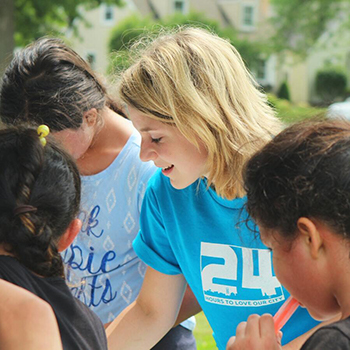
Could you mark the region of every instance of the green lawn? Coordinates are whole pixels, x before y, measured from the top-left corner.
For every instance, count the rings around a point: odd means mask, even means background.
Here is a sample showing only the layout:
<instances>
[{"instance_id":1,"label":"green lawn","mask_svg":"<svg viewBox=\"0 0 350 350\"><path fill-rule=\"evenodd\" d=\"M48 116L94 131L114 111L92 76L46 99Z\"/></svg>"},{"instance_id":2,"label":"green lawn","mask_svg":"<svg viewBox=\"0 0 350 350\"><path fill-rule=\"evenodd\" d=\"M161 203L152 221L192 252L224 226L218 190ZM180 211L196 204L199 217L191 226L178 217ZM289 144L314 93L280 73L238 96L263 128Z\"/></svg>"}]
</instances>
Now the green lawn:
<instances>
[{"instance_id":1,"label":"green lawn","mask_svg":"<svg viewBox=\"0 0 350 350\"><path fill-rule=\"evenodd\" d=\"M194 331L194 335L196 339L197 347L198 350L216 350L217 348L214 339L212 335L212 331L205 316L203 312L202 312L197 315L196 316L196 327Z\"/></svg>"},{"instance_id":2,"label":"green lawn","mask_svg":"<svg viewBox=\"0 0 350 350\"><path fill-rule=\"evenodd\" d=\"M286 124L288 124L311 118L318 117L324 118L326 113L326 108L320 108L314 107L304 104L294 104L286 100L279 99L274 95L268 93L268 99L270 103L276 111L278 117Z\"/></svg>"}]
</instances>

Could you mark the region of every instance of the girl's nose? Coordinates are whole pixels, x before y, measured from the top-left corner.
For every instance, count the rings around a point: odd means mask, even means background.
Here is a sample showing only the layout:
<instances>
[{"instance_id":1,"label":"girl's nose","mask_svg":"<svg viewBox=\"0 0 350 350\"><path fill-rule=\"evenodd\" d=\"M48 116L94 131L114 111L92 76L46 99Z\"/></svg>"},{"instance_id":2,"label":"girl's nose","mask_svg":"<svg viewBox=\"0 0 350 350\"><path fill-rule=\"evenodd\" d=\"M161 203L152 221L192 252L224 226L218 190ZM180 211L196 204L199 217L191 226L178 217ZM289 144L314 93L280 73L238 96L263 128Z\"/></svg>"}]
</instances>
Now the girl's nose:
<instances>
[{"instance_id":1,"label":"girl's nose","mask_svg":"<svg viewBox=\"0 0 350 350\"><path fill-rule=\"evenodd\" d=\"M142 141L139 155L140 159L144 162L150 161L154 161L156 159L157 155L150 143L147 144L146 142Z\"/></svg>"}]
</instances>

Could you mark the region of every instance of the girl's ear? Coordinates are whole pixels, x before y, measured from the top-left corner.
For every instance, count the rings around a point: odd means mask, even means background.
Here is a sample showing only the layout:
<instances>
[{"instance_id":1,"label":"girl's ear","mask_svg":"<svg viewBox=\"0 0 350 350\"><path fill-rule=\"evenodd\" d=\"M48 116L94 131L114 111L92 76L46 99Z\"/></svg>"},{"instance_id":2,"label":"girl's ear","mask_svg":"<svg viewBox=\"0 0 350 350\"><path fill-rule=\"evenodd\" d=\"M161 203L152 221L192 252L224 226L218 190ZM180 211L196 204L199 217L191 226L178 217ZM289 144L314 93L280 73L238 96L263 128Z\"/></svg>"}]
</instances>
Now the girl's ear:
<instances>
[{"instance_id":1,"label":"girl's ear","mask_svg":"<svg viewBox=\"0 0 350 350\"><path fill-rule=\"evenodd\" d=\"M61 252L68 248L71 244L79 232L82 226L82 222L81 220L76 218L70 224L65 232L61 237L58 243L58 251Z\"/></svg>"},{"instance_id":2,"label":"girl's ear","mask_svg":"<svg viewBox=\"0 0 350 350\"><path fill-rule=\"evenodd\" d=\"M309 250L310 254L313 259L317 259L323 246L323 240L321 235L317 227L313 221L305 217L300 217L297 222L297 227L302 237L301 237L306 246Z\"/></svg>"},{"instance_id":3,"label":"girl's ear","mask_svg":"<svg viewBox=\"0 0 350 350\"><path fill-rule=\"evenodd\" d=\"M91 108L91 109L84 113L83 115L83 119L86 120L87 125L90 126L95 126L98 120L98 113L96 109L97 108Z\"/></svg>"}]
</instances>

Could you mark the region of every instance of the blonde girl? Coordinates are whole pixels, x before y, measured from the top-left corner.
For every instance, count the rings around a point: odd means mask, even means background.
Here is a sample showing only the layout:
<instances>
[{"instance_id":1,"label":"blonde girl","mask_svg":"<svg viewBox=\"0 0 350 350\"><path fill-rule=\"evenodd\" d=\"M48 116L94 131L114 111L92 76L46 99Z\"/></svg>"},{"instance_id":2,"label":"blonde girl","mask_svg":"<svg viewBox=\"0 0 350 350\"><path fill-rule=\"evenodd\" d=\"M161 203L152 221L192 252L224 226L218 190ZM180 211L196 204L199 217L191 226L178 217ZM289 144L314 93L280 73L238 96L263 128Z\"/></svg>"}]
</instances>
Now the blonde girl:
<instances>
[{"instance_id":1,"label":"blonde girl","mask_svg":"<svg viewBox=\"0 0 350 350\"><path fill-rule=\"evenodd\" d=\"M107 330L111 349L148 349L173 325L188 281L212 328L219 349L224 349L229 338L239 322L246 319L250 313L275 313L288 294L273 274L270 251L257 239L253 240L245 222L248 217L244 207L245 202L241 174L243 163L280 130L280 123L243 63L239 54L229 42L201 29L186 28L170 34L163 34L144 49L131 67L125 71L121 78L119 92L126 113L142 136L140 158L144 161L152 161L160 169L150 181L145 196L141 213L140 231L133 245L136 252L149 267L140 293L136 301L121 314ZM300 311L293 326L285 329L284 341L289 341L311 327L313 323L304 311Z\"/></svg>"}]
</instances>

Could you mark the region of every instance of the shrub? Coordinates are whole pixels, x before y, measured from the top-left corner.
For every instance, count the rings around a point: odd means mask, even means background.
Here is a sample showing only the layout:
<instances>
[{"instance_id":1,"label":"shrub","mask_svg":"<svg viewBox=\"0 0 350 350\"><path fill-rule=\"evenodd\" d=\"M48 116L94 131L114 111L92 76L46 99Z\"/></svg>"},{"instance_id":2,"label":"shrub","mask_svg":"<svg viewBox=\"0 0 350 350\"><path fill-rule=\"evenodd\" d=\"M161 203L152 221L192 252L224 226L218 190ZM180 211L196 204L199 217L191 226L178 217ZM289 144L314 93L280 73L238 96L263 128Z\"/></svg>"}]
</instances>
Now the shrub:
<instances>
[{"instance_id":1,"label":"shrub","mask_svg":"<svg viewBox=\"0 0 350 350\"><path fill-rule=\"evenodd\" d=\"M119 22L117 26L112 29L110 38L109 43L109 50L110 52L122 50L127 50L132 43L134 41L143 34L146 28L151 28L154 24L153 20L149 17L140 18L136 13L130 16Z\"/></svg>"},{"instance_id":2,"label":"shrub","mask_svg":"<svg viewBox=\"0 0 350 350\"><path fill-rule=\"evenodd\" d=\"M240 53L243 59L251 70L256 67L262 53L268 50L262 42L252 42L239 38L236 30L232 27L221 28L218 22L206 17L203 13L191 12L186 15L178 13L172 15L164 18L155 20L149 17L142 18L135 14L128 17L121 21L113 28L109 42L109 50L112 54L112 59L109 68L109 73L117 72L126 68L130 61L122 50L127 52L129 48L134 42L142 39L143 37L156 34L164 28L169 29L181 26L189 26L202 27L218 34L219 36L229 40L236 48Z\"/></svg>"},{"instance_id":3,"label":"shrub","mask_svg":"<svg viewBox=\"0 0 350 350\"><path fill-rule=\"evenodd\" d=\"M347 79L345 73L341 69L337 68L325 68L325 69L318 71L316 75L316 93L328 104L334 101L338 97L343 97L345 93L347 84Z\"/></svg>"},{"instance_id":4,"label":"shrub","mask_svg":"<svg viewBox=\"0 0 350 350\"><path fill-rule=\"evenodd\" d=\"M286 81L284 81L281 85L277 93L277 97L281 99L284 99L290 101L290 96L289 89L288 85Z\"/></svg>"}]
</instances>

